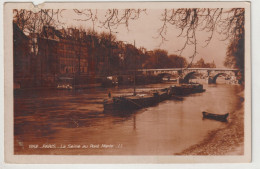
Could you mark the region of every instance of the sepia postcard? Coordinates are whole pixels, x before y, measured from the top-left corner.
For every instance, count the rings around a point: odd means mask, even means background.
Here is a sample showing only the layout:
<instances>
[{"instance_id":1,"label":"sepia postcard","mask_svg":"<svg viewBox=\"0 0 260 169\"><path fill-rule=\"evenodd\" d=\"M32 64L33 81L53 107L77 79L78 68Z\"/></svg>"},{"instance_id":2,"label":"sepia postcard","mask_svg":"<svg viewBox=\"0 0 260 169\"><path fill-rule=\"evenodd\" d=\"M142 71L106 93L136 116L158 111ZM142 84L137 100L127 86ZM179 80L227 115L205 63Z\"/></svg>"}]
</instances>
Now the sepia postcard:
<instances>
[{"instance_id":1,"label":"sepia postcard","mask_svg":"<svg viewBox=\"0 0 260 169\"><path fill-rule=\"evenodd\" d=\"M5 163L216 163L251 162L251 66L250 43L250 2L93 2L79 3L57 2L40 4L36 6L31 3L5 3L4 8L4 58L5 80Z\"/></svg>"}]
</instances>

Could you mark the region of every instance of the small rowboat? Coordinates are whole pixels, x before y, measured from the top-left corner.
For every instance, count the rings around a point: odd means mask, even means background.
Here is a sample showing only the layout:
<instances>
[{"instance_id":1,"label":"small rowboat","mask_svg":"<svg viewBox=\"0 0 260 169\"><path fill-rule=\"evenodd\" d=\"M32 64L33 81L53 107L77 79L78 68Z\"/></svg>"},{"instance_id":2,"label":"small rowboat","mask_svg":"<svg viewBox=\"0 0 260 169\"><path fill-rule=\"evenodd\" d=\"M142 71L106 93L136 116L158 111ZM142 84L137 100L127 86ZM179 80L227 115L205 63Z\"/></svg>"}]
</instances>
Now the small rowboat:
<instances>
[{"instance_id":1,"label":"small rowboat","mask_svg":"<svg viewBox=\"0 0 260 169\"><path fill-rule=\"evenodd\" d=\"M216 114L205 112L203 110L202 115L203 113L203 118L211 119L219 121L226 122L227 120L228 115L229 117L229 113L224 114L220 115L221 114Z\"/></svg>"}]
</instances>

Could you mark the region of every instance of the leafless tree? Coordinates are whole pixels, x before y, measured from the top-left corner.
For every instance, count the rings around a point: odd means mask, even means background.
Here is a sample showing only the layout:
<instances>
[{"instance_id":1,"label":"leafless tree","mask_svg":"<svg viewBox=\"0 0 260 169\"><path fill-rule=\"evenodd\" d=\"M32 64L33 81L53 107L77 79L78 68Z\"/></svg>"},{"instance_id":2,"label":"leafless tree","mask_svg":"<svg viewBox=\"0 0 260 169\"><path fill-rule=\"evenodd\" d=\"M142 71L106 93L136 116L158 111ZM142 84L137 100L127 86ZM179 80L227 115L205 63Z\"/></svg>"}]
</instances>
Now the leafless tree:
<instances>
[{"instance_id":1,"label":"leafless tree","mask_svg":"<svg viewBox=\"0 0 260 169\"><path fill-rule=\"evenodd\" d=\"M77 9L73 9L76 14L78 14L78 15L83 17L83 19L76 19L74 20L81 21L91 21L92 23L92 32L95 32L95 25L98 20L97 13L97 9L85 9L81 10Z\"/></svg>"},{"instance_id":2,"label":"leafless tree","mask_svg":"<svg viewBox=\"0 0 260 169\"><path fill-rule=\"evenodd\" d=\"M18 10L19 9L14 9L13 12L14 16L13 20L16 24L17 22L17 24L22 31L24 31L26 26L29 22L30 18L31 19L33 11L32 13L32 11L28 11L24 9Z\"/></svg>"},{"instance_id":3,"label":"leafless tree","mask_svg":"<svg viewBox=\"0 0 260 169\"><path fill-rule=\"evenodd\" d=\"M244 32L245 12L245 8L234 8L230 9L218 8L179 8L175 9L165 9L161 16L162 25L158 31L158 34L162 43L167 40L167 33L174 27L180 30L178 37L183 38L184 42L183 46L178 50L180 57L183 51L189 47L193 47L193 52L190 57L192 60L187 67L191 66L194 58L198 52L198 47L199 39L198 33L203 32L207 37L204 44L205 47L210 43L215 34L221 35L222 40L229 40L230 44L227 50L227 57L225 65L237 67L243 70L243 59L240 57L244 57ZM141 17L142 13L146 13L146 9L109 9L105 10L91 9L74 9L73 11L81 18L75 20L90 22L92 23L92 30L88 33L94 33L96 26L107 29L109 32L109 37L104 38L113 41L114 36L113 35L119 26L124 25L128 29L130 22L136 20ZM41 32L42 26L50 25L55 26L62 24L60 20L63 16L62 14L65 9L60 10L46 9L42 9L36 12L24 10L14 10L14 22L17 23L21 30L31 32ZM243 50L237 50L241 47Z\"/></svg>"},{"instance_id":4,"label":"leafless tree","mask_svg":"<svg viewBox=\"0 0 260 169\"><path fill-rule=\"evenodd\" d=\"M189 57L193 60L198 52L197 48L198 44L198 39L197 35L199 31L203 31L207 33L208 37L205 41L205 46L207 46L210 42L215 33L217 33L222 36L222 40L226 40L229 39L231 43L236 42L244 36L244 15L245 11L244 8L234 8L230 9L216 8L181 8L177 9L165 9L162 15L162 25L158 31L160 38L161 36L162 43L167 40L166 35L169 30L169 26L174 26L181 31L178 37L184 37L185 41L181 49L177 50L181 53L189 46L194 46L193 54ZM191 62L189 66L193 63Z\"/></svg>"},{"instance_id":5,"label":"leafless tree","mask_svg":"<svg viewBox=\"0 0 260 169\"><path fill-rule=\"evenodd\" d=\"M50 9L41 9L38 11L34 11L22 9L18 10L19 9L15 9L13 12L14 15L13 20L19 27L21 30L27 33L39 33L42 29L43 26L57 26L58 24L62 24L62 22L60 20L62 10L56 9L58 10Z\"/></svg>"},{"instance_id":6,"label":"leafless tree","mask_svg":"<svg viewBox=\"0 0 260 169\"><path fill-rule=\"evenodd\" d=\"M128 30L129 22L132 20L137 20L140 16L141 14L146 12L146 9L121 9L123 10L117 9L107 9L102 16L98 16L98 12L102 13L96 9L95 10L91 9L86 9L82 10L74 9L74 12L80 16L83 16L83 19L77 19L75 20L82 21L91 21L92 23L92 28L94 31L96 23L98 23L98 27L99 27L107 29L110 33L110 34L115 33L115 30L121 25L125 25Z\"/></svg>"}]
</instances>

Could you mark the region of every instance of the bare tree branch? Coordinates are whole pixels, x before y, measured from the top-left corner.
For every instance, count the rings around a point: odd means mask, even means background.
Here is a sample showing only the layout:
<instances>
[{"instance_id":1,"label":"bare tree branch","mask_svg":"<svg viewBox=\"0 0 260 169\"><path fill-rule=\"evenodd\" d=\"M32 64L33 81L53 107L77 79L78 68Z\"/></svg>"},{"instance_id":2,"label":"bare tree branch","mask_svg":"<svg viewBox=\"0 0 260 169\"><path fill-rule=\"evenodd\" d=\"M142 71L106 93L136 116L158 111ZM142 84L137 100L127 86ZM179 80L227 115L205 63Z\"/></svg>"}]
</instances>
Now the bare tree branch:
<instances>
[{"instance_id":1,"label":"bare tree branch","mask_svg":"<svg viewBox=\"0 0 260 169\"><path fill-rule=\"evenodd\" d=\"M162 24L158 32L159 35L157 36L161 38L161 43L167 40L166 38L168 27L167 25L172 25L176 27L176 28L180 30L178 37L186 38L182 47L182 48L177 51L181 54L188 46L193 46L194 48L192 55L189 57L193 60L197 53L197 37L196 35L198 31L204 31L210 34L205 41L206 44L203 47L207 46L213 38L215 32L216 32L224 37L220 40L235 39L241 36L244 32L244 9L242 8L222 9L224 8L181 8L177 9L165 9L162 15Z\"/></svg>"}]
</instances>

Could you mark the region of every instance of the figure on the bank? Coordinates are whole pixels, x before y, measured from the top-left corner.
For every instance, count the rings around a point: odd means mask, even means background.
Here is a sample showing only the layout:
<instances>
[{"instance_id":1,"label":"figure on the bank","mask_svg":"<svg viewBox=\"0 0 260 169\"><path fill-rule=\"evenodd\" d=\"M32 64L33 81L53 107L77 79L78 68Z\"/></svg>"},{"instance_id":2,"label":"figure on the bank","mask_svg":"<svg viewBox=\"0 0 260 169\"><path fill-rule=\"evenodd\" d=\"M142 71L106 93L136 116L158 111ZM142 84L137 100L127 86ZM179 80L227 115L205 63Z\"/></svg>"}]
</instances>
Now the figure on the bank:
<instances>
[{"instance_id":1,"label":"figure on the bank","mask_svg":"<svg viewBox=\"0 0 260 169\"><path fill-rule=\"evenodd\" d=\"M108 97L111 98L111 92L109 90Z\"/></svg>"}]
</instances>

